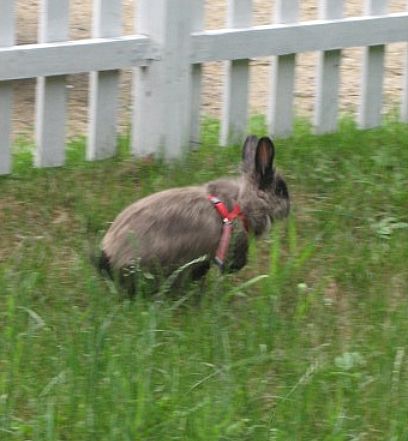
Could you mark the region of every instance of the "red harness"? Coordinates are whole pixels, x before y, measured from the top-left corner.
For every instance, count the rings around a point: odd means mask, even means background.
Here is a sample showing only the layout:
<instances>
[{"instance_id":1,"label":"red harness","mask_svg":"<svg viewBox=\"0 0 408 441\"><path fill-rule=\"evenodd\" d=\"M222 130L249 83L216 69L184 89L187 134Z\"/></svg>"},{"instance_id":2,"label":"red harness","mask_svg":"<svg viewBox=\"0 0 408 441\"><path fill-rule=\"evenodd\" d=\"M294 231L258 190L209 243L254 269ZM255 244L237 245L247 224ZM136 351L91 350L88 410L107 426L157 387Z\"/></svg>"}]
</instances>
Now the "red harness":
<instances>
[{"instance_id":1,"label":"red harness","mask_svg":"<svg viewBox=\"0 0 408 441\"><path fill-rule=\"evenodd\" d=\"M216 252L215 261L222 271L224 270L225 263L225 257L228 251L232 235L233 227L233 221L237 218L239 218L243 224L244 228L248 233L248 224L246 219L240 208L239 204L235 204L233 210L229 212L225 204L219 199L213 195L208 195L208 198L221 217L223 222L223 227L221 239L218 247Z\"/></svg>"}]
</instances>

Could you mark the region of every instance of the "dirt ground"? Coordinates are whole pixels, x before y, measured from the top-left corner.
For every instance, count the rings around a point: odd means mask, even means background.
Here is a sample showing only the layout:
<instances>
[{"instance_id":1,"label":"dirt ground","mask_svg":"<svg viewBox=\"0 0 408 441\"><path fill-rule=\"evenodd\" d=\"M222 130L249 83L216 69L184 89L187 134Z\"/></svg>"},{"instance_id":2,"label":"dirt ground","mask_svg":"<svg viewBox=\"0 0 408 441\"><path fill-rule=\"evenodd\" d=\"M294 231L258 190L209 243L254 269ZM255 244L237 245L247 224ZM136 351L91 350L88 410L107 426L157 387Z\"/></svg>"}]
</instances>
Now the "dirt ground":
<instances>
[{"instance_id":1,"label":"dirt ground","mask_svg":"<svg viewBox=\"0 0 408 441\"><path fill-rule=\"evenodd\" d=\"M341 90L340 105L342 110L355 111L359 101L359 86L361 71L362 48L344 50L341 71ZM310 115L313 110L317 53L307 53L298 55L295 103L298 114ZM69 121L68 132L70 136L86 133L87 122L88 74L68 76L69 106ZM385 81L385 111L400 103L407 44L392 44L387 47ZM21 80L15 82L15 103L13 125L15 136L31 136L33 132L35 88L35 80ZM265 112L267 105L270 72L268 59L258 59L251 61L250 111L254 113ZM223 63L209 63L204 70L203 112L216 117L220 116L223 78ZM19 44L36 42L38 9L39 0L17 0L17 40ZM70 29L70 39L76 39L90 37L92 0L71 0ZM206 0L205 28L211 29L224 27L226 10L226 0ZM131 73L125 70L121 76L121 91L120 128L124 129L128 125L129 119L131 88ZM274 0L254 0L254 13L253 24L258 25L271 23L274 9ZM123 0L124 7L123 22L124 34L132 34L137 0ZM301 20L317 18L317 8L318 0L301 0ZM362 13L364 0L345 0L345 16L356 16ZM402 12L407 10L406 0L389 0L389 12Z\"/></svg>"}]
</instances>

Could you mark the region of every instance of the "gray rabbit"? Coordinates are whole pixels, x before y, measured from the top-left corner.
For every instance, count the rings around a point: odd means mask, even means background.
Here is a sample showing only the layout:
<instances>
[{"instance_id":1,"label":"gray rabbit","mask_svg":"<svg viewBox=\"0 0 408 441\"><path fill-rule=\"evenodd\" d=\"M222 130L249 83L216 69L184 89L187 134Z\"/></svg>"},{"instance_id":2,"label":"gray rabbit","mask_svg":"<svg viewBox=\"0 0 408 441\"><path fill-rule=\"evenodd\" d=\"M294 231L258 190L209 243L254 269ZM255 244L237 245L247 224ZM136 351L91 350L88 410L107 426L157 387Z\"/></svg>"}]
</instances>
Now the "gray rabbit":
<instances>
[{"instance_id":1,"label":"gray rabbit","mask_svg":"<svg viewBox=\"0 0 408 441\"><path fill-rule=\"evenodd\" d=\"M290 208L289 196L287 186L281 175L276 172L274 165L275 148L272 142L267 136L260 139L254 136L248 136L243 147L241 176L236 178L215 180L203 185L172 189L153 194L132 204L122 211L111 225L103 239L98 264L100 270L107 273L113 278L119 277L121 284L133 295L138 288L135 280L135 268L159 276L167 277L179 268L185 266L189 268L185 272L193 279L198 279L204 276L209 269L211 261L217 258L222 247L226 262L219 262L226 271L237 271L246 264L248 247L248 232L258 236L266 231L274 220L288 216ZM235 218L227 219L229 213L234 213Z\"/></svg>"}]
</instances>

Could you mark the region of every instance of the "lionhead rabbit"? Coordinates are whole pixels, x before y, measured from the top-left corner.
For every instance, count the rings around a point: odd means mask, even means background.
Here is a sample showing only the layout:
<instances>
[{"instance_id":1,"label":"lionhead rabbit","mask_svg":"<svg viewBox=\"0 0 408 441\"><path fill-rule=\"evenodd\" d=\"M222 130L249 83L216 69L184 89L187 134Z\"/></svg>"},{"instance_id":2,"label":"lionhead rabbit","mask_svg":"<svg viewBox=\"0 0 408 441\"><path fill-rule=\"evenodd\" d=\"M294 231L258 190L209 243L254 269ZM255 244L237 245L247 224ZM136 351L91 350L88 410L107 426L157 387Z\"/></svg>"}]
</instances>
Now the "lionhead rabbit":
<instances>
[{"instance_id":1,"label":"lionhead rabbit","mask_svg":"<svg viewBox=\"0 0 408 441\"><path fill-rule=\"evenodd\" d=\"M229 271L239 270L246 264L248 245L248 232L258 236L268 229L272 221L288 216L290 206L288 190L283 178L276 171L274 167L275 150L272 141L266 137L259 139L254 136L248 136L243 147L241 177L212 181L204 185L173 189L153 194L134 203L121 212L111 225L102 242L102 251L99 261L99 268L113 277L118 275L121 282L130 293L135 294L137 285L134 267L149 273L167 277L183 265L189 268L185 269L194 280L206 274L213 258L226 255L225 269ZM190 266L187 263L197 261Z\"/></svg>"}]
</instances>

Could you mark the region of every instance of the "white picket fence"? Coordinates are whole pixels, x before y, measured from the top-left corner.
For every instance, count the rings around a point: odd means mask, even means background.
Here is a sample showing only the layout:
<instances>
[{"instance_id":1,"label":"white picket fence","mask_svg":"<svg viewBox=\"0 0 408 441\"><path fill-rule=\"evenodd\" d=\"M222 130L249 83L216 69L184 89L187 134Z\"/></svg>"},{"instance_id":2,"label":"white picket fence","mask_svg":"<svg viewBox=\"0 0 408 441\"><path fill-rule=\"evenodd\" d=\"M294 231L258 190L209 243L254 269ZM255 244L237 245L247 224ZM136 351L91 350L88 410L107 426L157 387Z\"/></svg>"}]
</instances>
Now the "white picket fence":
<instances>
[{"instance_id":1,"label":"white picket fence","mask_svg":"<svg viewBox=\"0 0 408 441\"><path fill-rule=\"evenodd\" d=\"M90 95L87 158L92 161L114 155L116 149L119 69L135 67L132 127L132 150L135 155L147 155L161 150L169 157L179 157L184 147L199 141L202 65L207 62L226 61L222 127L220 144L240 140L246 131L248 115L249 58L275 56L272 65L272 82L269 111L270 133L276 136L286 136L291 133L293 121L293 95L297 52L320 51L314 123L317 133L336 131L338 113L339 69L342 48L365 47L363 77L361 83L361 101L358 118L361 127L368 128L381 124L385 44L408 41L408 13L387 14L387 0L365 0L365 16L343 18L344 0L319 0L320 20L298 22L299 0L276 0L274 25L251 27L252 0L228 0L228 21L226 29L203 31L204 0L138 0L137 35L121 36L121 0L93 0L94 16L91 39L68 41L68 18L69 0L41 0L39 44L15 45L14 0L0 0L0 175L11 171L11 138L12 80L26 78L37 78L36 105L36 165L41 167L58 166L64 163L67 91L65 75L90 71ZM408 73L406 68L402 101L401 118L408 123Z\"/></svg>"}]
</instances>

